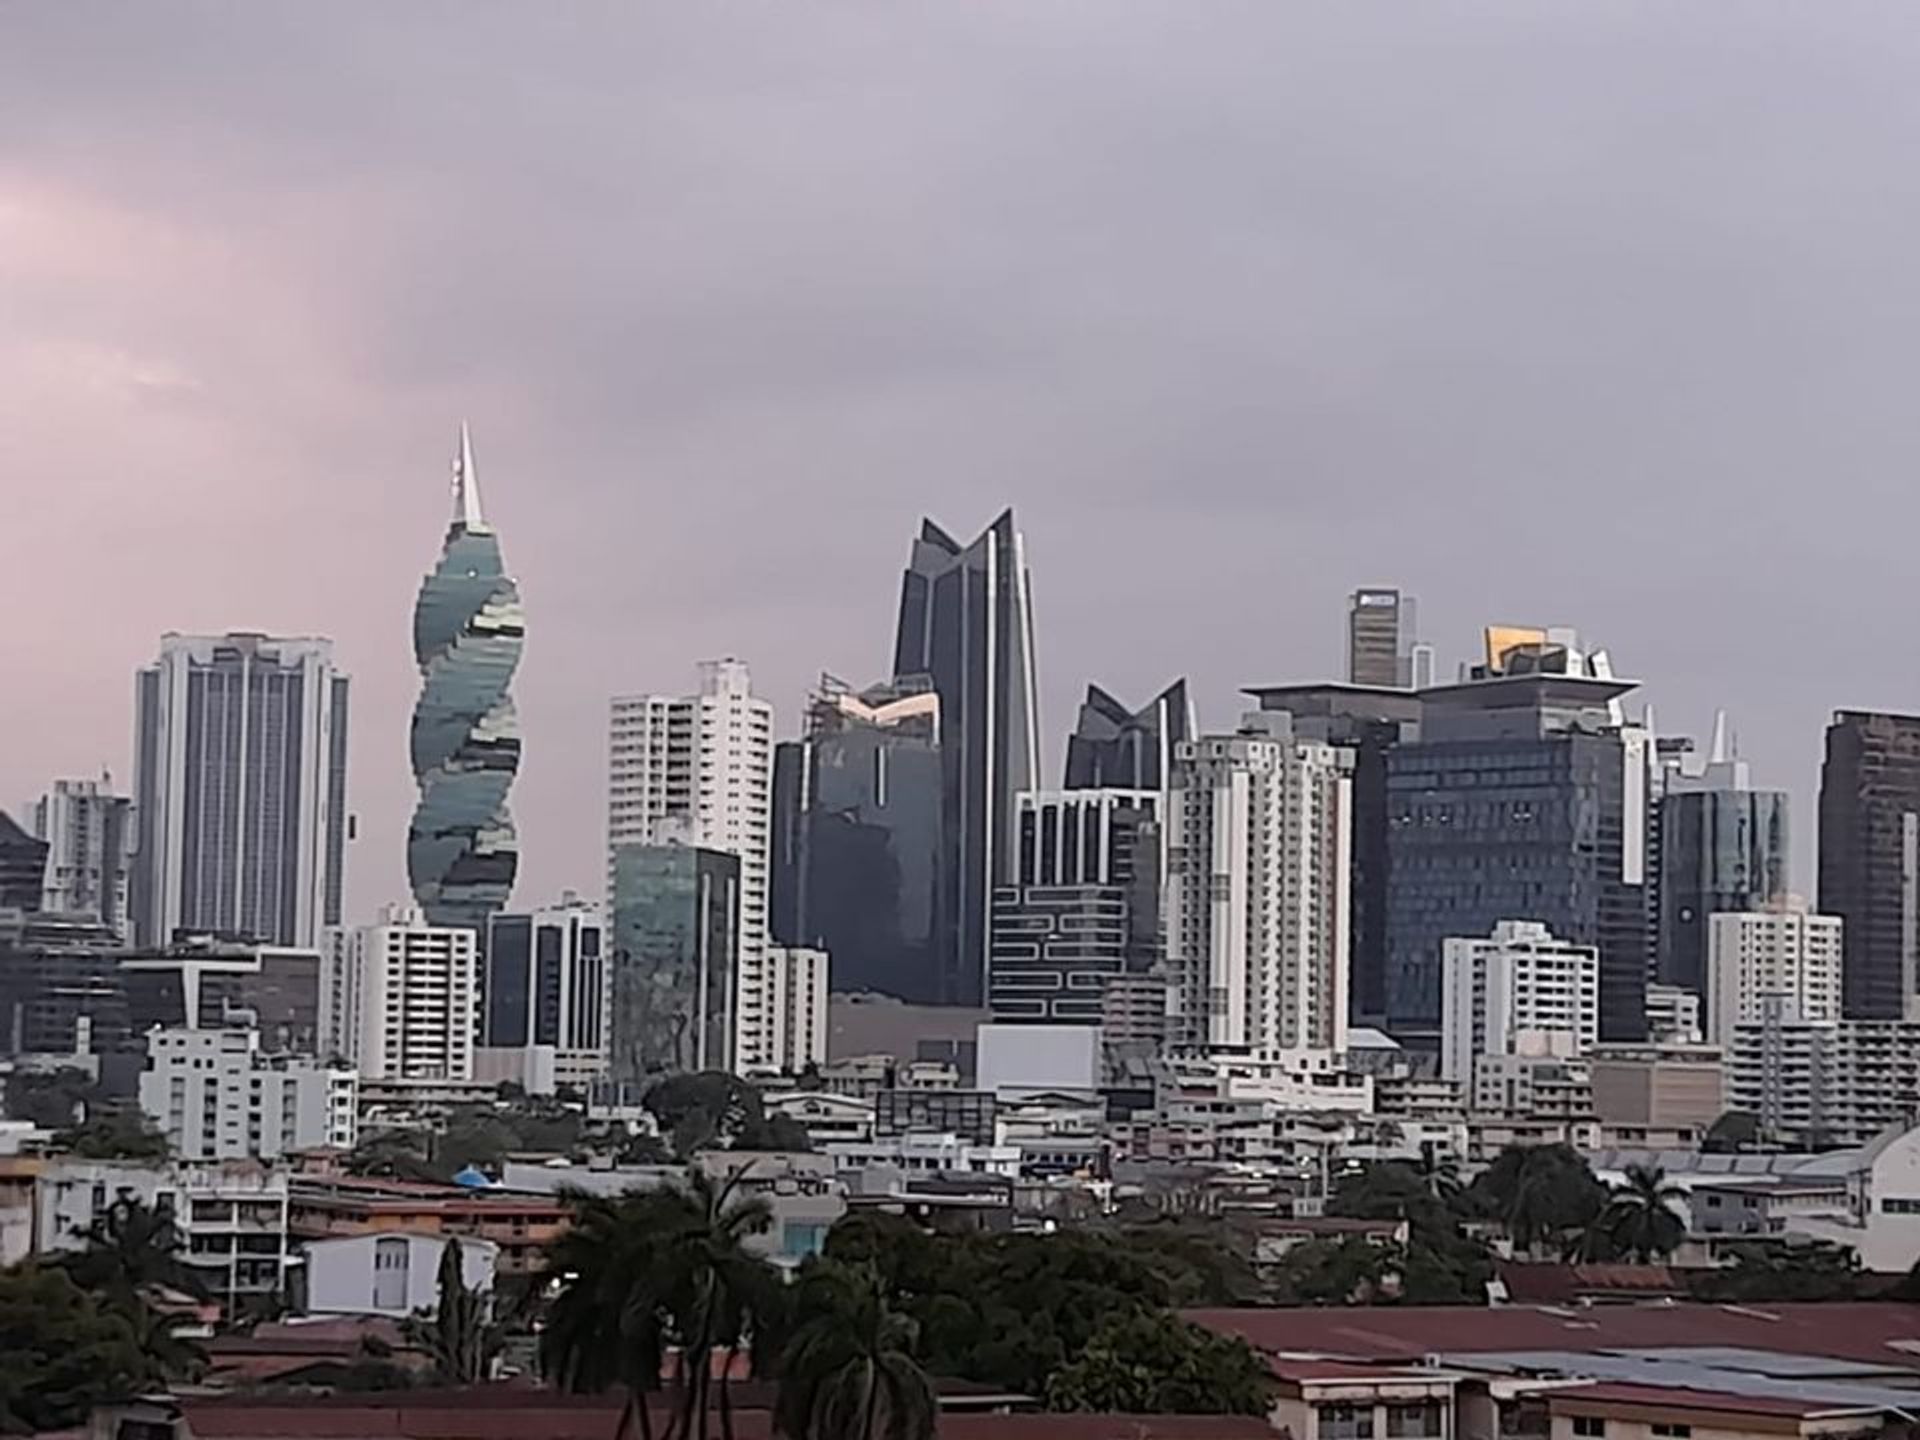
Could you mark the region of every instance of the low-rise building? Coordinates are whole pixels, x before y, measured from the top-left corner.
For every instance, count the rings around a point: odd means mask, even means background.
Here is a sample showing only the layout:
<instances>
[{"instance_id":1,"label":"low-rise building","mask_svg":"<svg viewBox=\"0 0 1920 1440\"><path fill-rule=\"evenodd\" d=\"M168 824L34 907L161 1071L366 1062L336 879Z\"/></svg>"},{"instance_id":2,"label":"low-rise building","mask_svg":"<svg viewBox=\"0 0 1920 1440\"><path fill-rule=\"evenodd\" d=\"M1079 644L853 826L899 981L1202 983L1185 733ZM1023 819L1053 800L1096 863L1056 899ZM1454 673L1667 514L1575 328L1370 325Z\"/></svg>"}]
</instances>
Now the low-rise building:
<instances>
[{"instance_id":1,"label":"low-rise building","mask_svg":"<svg viewBox=\"0 0 1920 1440\"><path fill-rule=\"evenodd\" d=\"M474 1292L492 1291L500 1247L490 1240L419 1233L368 1234L307 1241L303 1248L307 1313L318 1315L385 1315L399 1320L436 1305L440 1298L439 1273L447 1243L459 1245L463 1285Z\"/></svg>"},{"instance_id":2,"label":"low-rise building","mask_svg":"<svg viewBox=\"0 0 1920 1440\"><path fill-rule=\"evenodd\" d=\"M888 1169L913 1174L983 1174L1015 1179L1020 1175L1021 1154L1018 1146L975 1143L953 1133L916 1132L875 1138L866 1142L841 1142L826 1147L839 1172Z\"/></svg>"},{"instance_id":3,"label":"low-rise building","mask_svg":"<svg viewBox=\"0 0 1920 1440\"><path fill-rule=\"evenodd\" d=\"M1712 1047L1663 1044L1623 1044L1598 1047L1588 1057L1595 1113L1604 1126L1657 1130L1705 1132L1728 1107L1721 1051Z\"/></svg>"},{"instance_id":4,"label":"low-rise building","mask_svg":"<svg viewBox=\"0 0 1920 1440\"><path fill-rule=\"evenodd\" d=\"M472 1190L457 1186L358 1177L303 1175L293 1178L288 1202L289 1230L302 1241L371 1234L410 1234L441 1238L470 1237L491 1241L499 1247L498 1270L501 1275L529 1275L543 1268L545 1247L565 1230L572 1215L565 1203L551 1196L519 1192L500 1187Z\"/></svg>"},{"instance_id":5,"label":"low-rise building","mask_svg":"<svg viewBox=\"0 0 1920 1440\"><path fill-rule=\"evenodd\" d=\"M763 1096L763 1107L768 1116L782 1116L794 1120L806 1129L810 1142L817 1146L836 1141L858 1141L870 1139L876 1130L876 1105L872 1101L825 1091L797 1090Z\"/></svg>"},{"instance_id":6,"label":"low-rise building","mask_svg":"<svg viewBox=\"0 0 1920 1440\"><path fill-rule=\"evenodd\" d=\"M325 1066L316 1060L262 1052L260 1031L250 1029L156 1028L146 1036L147 1060L138 1084L141 1107L183 1160L272 1159L291 1151L330 1146L351 1150L358 1136L358 1075L351 1069Z\"/></svg>"}]
</instances>

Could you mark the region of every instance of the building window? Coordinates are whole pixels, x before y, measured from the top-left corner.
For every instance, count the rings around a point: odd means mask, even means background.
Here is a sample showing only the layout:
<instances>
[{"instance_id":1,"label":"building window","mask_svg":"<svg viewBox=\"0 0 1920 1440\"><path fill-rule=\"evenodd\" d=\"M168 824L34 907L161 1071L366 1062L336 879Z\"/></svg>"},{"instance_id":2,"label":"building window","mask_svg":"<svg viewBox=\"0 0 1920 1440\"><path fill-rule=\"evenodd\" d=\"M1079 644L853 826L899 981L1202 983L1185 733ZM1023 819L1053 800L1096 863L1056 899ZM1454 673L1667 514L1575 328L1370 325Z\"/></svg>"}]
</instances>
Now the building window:
<instances>
[{"instance_id":1,"label":"building window","mask_svg":"<svg viewBox=\"0 0 1920 1440\"><path fill-rule=\"evenodd\" d=\"M1373 1412L1371 1407L1358 1407L1342 1404L1328 1404L1315 1407L1319 1440L1373 1440L1374 1432Z\"/></svg>"},{"instance_id":2,"label":"building window","mask_svg":"<svg viewBox=\"0 0 1920 1440\"><path fill-rule=\"evenodd\" d=\"M1437 1440L1441 1433L1439 1407L1431 1401L1419 1403L1389 1405L1387 1413L1387 1435L1393 1440Z\"/></svg>"},{"instance_id":3,"label":"building window","mask_svg":"<svg viewBox=\"0 0 1920 1440\"><path fill-rule=\"evenodd\" d=\"M1604 1419L1593 1416L1577 1415L1572 1418L1572 1434L1585 1440L1599 1440L1606 1435L1606 1424Z\"/></svg>"},{"instance_id":4,"label":"building window","mask_svg":"<svg viewBox=\"0 0 1920 1440\"><path fill-rule=\"evenodd\" d=\"M1691 1425L1679 1423L1656 1423L1651 1426L1652 1434L1657 1437L1665 1437L1665 1440L1688 1440L1692 1433Z\"/></svg>"}]
</instances>

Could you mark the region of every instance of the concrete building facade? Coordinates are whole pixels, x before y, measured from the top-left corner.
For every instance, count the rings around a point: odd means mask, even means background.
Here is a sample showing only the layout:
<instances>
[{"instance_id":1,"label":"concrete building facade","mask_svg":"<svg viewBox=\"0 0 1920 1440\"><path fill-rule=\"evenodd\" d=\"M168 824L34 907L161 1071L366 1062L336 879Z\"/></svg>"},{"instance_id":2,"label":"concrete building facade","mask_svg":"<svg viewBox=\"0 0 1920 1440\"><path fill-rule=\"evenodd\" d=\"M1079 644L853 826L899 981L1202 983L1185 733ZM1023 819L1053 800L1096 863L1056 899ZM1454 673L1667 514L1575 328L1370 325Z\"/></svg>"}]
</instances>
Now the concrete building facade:
<instances>
[{"instance_id":1,"label":"concrete building facade","mask_svg":"<svg viewBox=\"0 0 1920 1440\"><path fill-rule=\"evenodd\" d=\"M333 938L323 1001L323 1030L338 1053L354 1065L364 1080L470 1081L480 1020L478 938L471 928L431 925L417 906L387 906L376 924L341 931Z\"/></svg>"},{"instance_id":2,"label":"concrete building facade","mask_svg":"<svg viewBox=\"0 0 1920 1440\"><path fill-rule=\"evenodd\" d=\"M129 938L134 831L132 799L111 792L110 781L104 780L59 780L34 808L34 834L49 846L40 908L43 912L92 916L123 938Z\"/></svg>"},{"instance_id":3,"label":"concrete building facade","mask_svg":"<svg viewBox=\"0 0 1920 1440\"><path fill-rule=\"evenodd\" d=\"M1577 1057L1592 1049L1599 1039L1599 957L1594 947L1558 940L1546 926L1532 921L1503 920L1485 937L1451 937L1444 942L1441 1075L1466 1086L1472 1083L1479 1058L1529 1054Z\"/></svg>"},{"instance_id":4,"label":"concrete building facade","mask_svg":"<svg viewBox=\"0 0 1920 1440\"><path fill-rule=\"evenodd\" d=\"M1841 1019L1843 988L1843 924L1838 917L1809 914L1803 902L1763 911L1715 914L1709 918L1704 1022L1708 1042L1725 1047L1737 1026L1761 1021L1772 1004L1789 1020L1826 1021Z\"/></svg>"},{"instance_id":5,"label":"concrete building facade","mask_svg":"<svg viewBox=\"0 0 1920 1440\"><path fill-rule=\"evenodd\" d=\"M257 1030L156 1029L147 1035L147 1062L138 1082L140 1106L183 1160L276 1159L289 1152L322 1147L352 1148L357 1142L358 1076L352 1069L328 1067L315 1060L263 1055Z\"/></svg>"}]
</instances>

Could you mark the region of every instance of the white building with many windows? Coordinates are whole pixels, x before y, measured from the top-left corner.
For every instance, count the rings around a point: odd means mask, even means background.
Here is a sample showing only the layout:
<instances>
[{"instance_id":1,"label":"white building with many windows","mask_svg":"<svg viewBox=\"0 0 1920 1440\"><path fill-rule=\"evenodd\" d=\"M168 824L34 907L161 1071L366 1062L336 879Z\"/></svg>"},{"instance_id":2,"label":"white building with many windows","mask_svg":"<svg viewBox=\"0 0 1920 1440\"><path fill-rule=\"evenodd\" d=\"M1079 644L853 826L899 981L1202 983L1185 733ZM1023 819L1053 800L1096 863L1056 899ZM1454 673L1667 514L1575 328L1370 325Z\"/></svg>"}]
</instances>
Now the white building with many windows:
<instances>
[{"instance_id":1,"label":"white building with many windows","mask_svg":"<svg viewBox=\"0 0 1920 1440\"><path fill-rule=\"evenodd\" d=\"M825 1065L827 1057L829 958L825 950L768 945L760 965L761 983L739 997L749 1008L740 1015L736 1028L737 1068L742 1074L797 1074L811 1065Z\"/></svg>"},{"instance_id":2,"label":"white building with many windows","mask_svg":"<svg viewBox=\"0 0 1920 1440\"><path fill-rule=\"evenodd\" d=\"M1477 1058L1484 1056L1579 1056L1598 1043L1600 998L1599 958L1596 948L1557 940L1545 925L1527 920L1508 920L1497 923L1489 937L1449 937L1443 944L1441 1075L1471 1088Z\"/></svg>"},{"instance_id":3,"label":"white building with many windows","mask_svg":"<svg viewBox=\"0 0 1920 1440\"><path fill-rule=\"evenodd\" d=\"M1290 716L1277 711L1247 715L1240 732L1182 742L1176 749L1167 797L1167 879L1164 901L1170 1045L1184 1052L1269 1057L1305 1050L1342 1050L1348 1012L1351 809L1351 751L1293 736Z\"/></svg>"},{"instance_id":4,"label":"white building with many windows","mask_svg":"<svg viewBox=\"0 0 1920 1440\"><path fill-rule=\"evenodd\" d=\"M1839 917L1808 913L1804 902L1796 901L1772 910L1715 914L1709 918L1706 991L1706 1030L1709 1043L1728 1045L1737 1026L1761 1021L1770 1000L1780 1002L1783 1018L1818 1022L1841 1018L1843 922Z\"/></svg>"},{"instance_id":5,"label":"white building with many windows","mask_svg":"<svg viewBox=\"0 0 1920 1440\"><path fill-rule=\"evenodd\" d=\"M258 1030L161 1028L147 1035L147 1065L139 1080L139 1100L145 1112L183 1160L273 1159L292 1151L329 1146L350 1149L357 1141L358 1076L353 1070L330 1068L312 1059L262 1055Z\"/></svg>"},{"instance_id":6,"label":"white building with many windows","mask_svg":"<svg viewBox=\"0 0 1920 1440\"><path fill-rule=\"evenodd\" d=\"M611 703L608 806L609 882L613 849L625 843L662 844L664 823L687 844L734 855L740 860L738 973L735 979L736 1069L764 1068L769 1053L762 1038L772 1001L766 992L780 982L768 971L768 894L771 823L773 706L753 694L749 669L742 661L729 658L702 663L698 693L677 697L650 695L615 697Z\"/></svg>"},{"instance_id":7,"label":"white building with many windows","mask_svg":"<svg viewBox=\"0 0 1920 1440\"><path fill-rule=\"evenodd\" d=\"M387 906L377 923L333 933L322 995L322 1031L327 1047L354 1066L364 1080L471 1081L480 1016L477 936L471 929L430 925L416 906Z\"/></svg>"},{"instance_id":8,"label":"white building with many windows","mask_svg":"<svg viewBox=\"0 0 1920 1440\"><path fill-rule=\"evenodd\" d=\"M41 907L46 913L95 916L124 940L128 938L133 834L132 800L112 793L109 781L59 780L34 808L34 835L49 844Z\"/></svg>"}]
</instances>

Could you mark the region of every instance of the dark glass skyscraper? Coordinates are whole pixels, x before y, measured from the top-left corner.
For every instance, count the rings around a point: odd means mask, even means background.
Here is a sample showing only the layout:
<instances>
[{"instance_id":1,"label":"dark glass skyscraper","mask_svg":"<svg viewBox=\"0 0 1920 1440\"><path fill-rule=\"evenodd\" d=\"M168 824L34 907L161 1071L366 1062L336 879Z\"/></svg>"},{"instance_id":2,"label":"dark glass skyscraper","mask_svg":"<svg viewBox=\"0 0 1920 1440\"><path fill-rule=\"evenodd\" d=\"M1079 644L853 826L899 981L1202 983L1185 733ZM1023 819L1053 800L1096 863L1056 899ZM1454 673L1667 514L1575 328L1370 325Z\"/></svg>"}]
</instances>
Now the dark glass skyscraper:
<instances>
[{"instance_id":1,"label":"dark glass skyscraper","mask_svg":"<svg viewBox=\"0 0 1920 1440\"><path fill-rule=\"evenodd\" d=\"M1068 740L1065 787L1069 789L1106 789L1161 790L1165 785L1175 745L1194 736L1197 726L1184 678L1172 683L1142 709L1133 711L1100 686L1089 685L1074 730Z\"/></svg>"},{"instance_id":2,"label":"dark glass skyscraper","mask_svg":"<svg viewBox=\"0 0 1920 1440\"><path fill-rule=\"evenodd\" d=\"M1389 1023L1398 1035L1431 1036L1440 1022L1442 944L1447 938L1485 935L1501 920L1531 920L1547 925L1557 939L1598 947L1601 967L1601 1036L1608 1040L1644 1039L1648 927L1644 889L1646 760L1624 731L1614 703L1633 686L1601 675L1511 672L1422 693L1421 739L1387 751L1386 997Z\"/></svg>"},{"instance_id":3,"label":"dark glass skyscraper","mask_svg":"<svg viewBox=\"0 0 1920 1440\"><path fill-rule=\"evenodd\" d=\"M488 917L507 904L517 871L517 842L507 798L519 765L521 742L509 686L524 646L524 620L517 586L504 570L498 538L483 517L468 433L463 425L455 475L455 506L440 562L422 583L415 612L414 643L423 683L413 718L411 752L419 798L408 841L408 870L415 897L432 924L464 926L486 935Z\"/></svg>"},{"instance_id":4,"label":"dark glass skyscraper","mask_svg":"<svg viewBox=\"0 0 1920 1440\"><path fill-rule=\"evenodd\" d=\"M4 812L0 810L0 908L13 908L31 912L40 910L47 863L48 844L31 835Z\"/></svg>"},{"instance_id":5,"label":"dark glass skyscraper","mask_svg":"<svg viewBox=\"0 0 1920 1440\"><path fill-rule=\"evenodd\" d=\"M942 956L935 996L943 1003L978 1005L983 997L992 888L1010 874L1016 794L1034 786L1040 773L1029 579L1021 541L1010 508L965 548L929 520L923 526L903 578L894 665L896 680L927 676L938 696L943 796L942 872L951 881L953 948Z\"/></svg>"},{"instance_id":6,"label":"dark glass skyscraper","mask_svg":"<svg viewBox=\"0 0 1920 1440\"><path fill-rule=\"evenodd\" d=\"M1704 775L1674 774L1659 802L1659 896L1657 978L1704 995L1709 926L1712 914L1763 910L1785 899L1789 891L1788 798L1784 792L1751 789L1744 762L1719 758L1708 764Z\"/></svg>"},{"instance_id":7,"label":"dark glass skyscraper","mask_svg":"<svg viewBox=\"0 0 1920 1440\"><path fill-rule=\"evenodd\" d=\"M782 944L823 948L830 956L832 990L874 991L925 1004L941 999L943 978L952 973L955 937L942 918L950 912L949 874L944 870L943 779L939 698L921 677L905 685L875 687L856 695L828 677L812 699L804 739L776 749L771 891L775 938Z\"/></svg>"},{"instance_id":8,"label":"dark glass skyscraper","mask_svg":"<svg viewBox=\"0 0 1920 1440\"><path fill-rule=\"evenodd\" d=\"M1851 1018L1899 1020L1920 993L1920 956L1916 955L1920 907L1920 716L1840 710L1828 726L1819 800L1818 898L1820 912L1843 919L1843 1006Z\"/></svg>"},{"instance_id":9,"label":"dark glass skyscraper","mask_svg":"<svg viewBox=\"0 0 1920 1440\"><path fill-rule=\"evenodd\" d=\"M737 968L741 869L739 857L685 843L619 844L612 847L610 1076L616 1097L632 1104L660 1074L732 1069L733 1020L730 1005Z\"/></svg>"}]
</instances>

